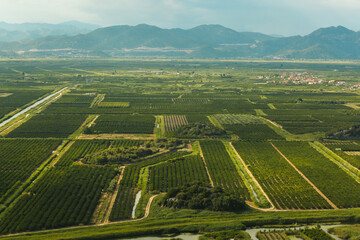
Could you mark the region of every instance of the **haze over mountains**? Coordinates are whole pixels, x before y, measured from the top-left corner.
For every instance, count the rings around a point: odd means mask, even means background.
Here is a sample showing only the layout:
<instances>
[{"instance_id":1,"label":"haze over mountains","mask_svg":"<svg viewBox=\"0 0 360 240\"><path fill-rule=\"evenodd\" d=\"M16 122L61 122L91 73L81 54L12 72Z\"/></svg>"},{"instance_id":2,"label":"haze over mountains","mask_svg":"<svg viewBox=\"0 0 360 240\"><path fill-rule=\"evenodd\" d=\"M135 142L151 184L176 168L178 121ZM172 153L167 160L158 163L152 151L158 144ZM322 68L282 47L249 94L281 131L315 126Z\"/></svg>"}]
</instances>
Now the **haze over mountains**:
<instances>
[{"instance_id":1,"label":"haze over mountains","mask_svg":"<svg viewBox=\"0 0 360 240\"><path fill-rule=\"evenodd\" d=\"M165 29L144 24L133 26L122 25L100 28L90 31L97 26L71 22L50 27L46 25L26 30L26 26L14 26L6 31L19 31L28 32L30 36L26 40L5 42L0 43L0 55L7 57L42 57L46 56L59 57L91 57L158 56L196 58L265 58L276 59L280 58L297 59L360 59L360 32L356 32L341 26L325 28L321 28L306 36L280 37L274 37L259 33L247 32L240 32L218 25L202 25L188 30L180 29ZM47 31L37 31L41 27L51 29ZM4 24L0 23L0 29L4 28ZM33 30L37 33L32 35L29 33ZM42 37L34 39L37 34Z\"/></svg>"},{"instance_id":2,"label":"haze over mountains","mask_svg":"<svg viewBox=\"0 0 360 240\"><path fill-rule=\"evenodd\" d=\"M101 26L91 24L83 23L75 21L69 21L62 23L58 24L38 23L29 23L13 24L4 22L0 22L0 41L6 42L13 41L27 40L31 39L35 39L52 35L66 35L71 36L79 34L85 34L94 30Z\"/></svg>"}]
</instances>

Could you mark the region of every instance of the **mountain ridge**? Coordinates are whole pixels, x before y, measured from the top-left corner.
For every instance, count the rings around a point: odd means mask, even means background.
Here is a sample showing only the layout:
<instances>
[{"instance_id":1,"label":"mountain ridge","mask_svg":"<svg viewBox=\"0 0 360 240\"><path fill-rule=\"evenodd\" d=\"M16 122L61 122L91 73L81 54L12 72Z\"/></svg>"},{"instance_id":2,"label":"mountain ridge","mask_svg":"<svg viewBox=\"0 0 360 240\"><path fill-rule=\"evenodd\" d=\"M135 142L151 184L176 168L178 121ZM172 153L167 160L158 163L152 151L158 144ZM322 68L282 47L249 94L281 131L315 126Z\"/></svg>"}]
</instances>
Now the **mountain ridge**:
<instances>
[{"instance_id":1,"label":"mountain ridge","mask_svg":"<svg viewBox=\"0 0 360 240\"><path fill-rule=\"evenodd\" d=\"M151 25L141 24L135 26L123 25L110 26L96 29L88 33L71 36L49 36L31 40L26 40L15 42L0 42L1 55L16 56L17 52L28 55L29 50L36 49L38 53L47 50L48 55L51 50L70 49L70 55L81 52L86 52L89 56L105 55L111 57L134 56L159 56L211 58L268 58L341 59L360 59L360 32L353 31L342 26L323 28L318 29L305 36L275 37L260 33L250 32L241 32L216 24L202 25L187 29L176 28L166 29Z\"/></svg>"}]
</instances>

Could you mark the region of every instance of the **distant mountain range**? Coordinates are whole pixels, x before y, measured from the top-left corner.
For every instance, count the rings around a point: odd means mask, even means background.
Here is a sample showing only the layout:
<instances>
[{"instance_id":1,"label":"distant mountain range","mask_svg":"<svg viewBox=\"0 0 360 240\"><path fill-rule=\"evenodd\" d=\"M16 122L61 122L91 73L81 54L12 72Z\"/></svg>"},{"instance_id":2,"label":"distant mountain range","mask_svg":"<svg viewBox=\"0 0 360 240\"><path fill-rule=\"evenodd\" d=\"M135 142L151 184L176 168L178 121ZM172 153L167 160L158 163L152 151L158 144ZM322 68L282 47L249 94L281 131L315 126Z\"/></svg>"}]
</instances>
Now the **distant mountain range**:
<instances>
[{"instance_id":1,"label":"distant mountain range","mask_svg":"<svg viewBox=\"0 0 360 240\"><path fill-rule=\"evenodd\" d=\"M15 41L35 39L52 35L64 35L73 36L79 34L85 34L90 32L100 27L101 26L74 21L71 21L58 24L36 23L31 23L13 24L4 22L0 22L0 41L7 42L11 41Z\"/></svg>"},{"instance_id":2,"label":"distant mountain range","mask_svg":"<svg viewBox=\"0 0 360 240\"><path fill-rule=\"evenodd\" d=\"M160 56L194 58L250 58L285 59L360 59L360 32L356 32L341 26L336 27L322 28L306 36L276 37L259 33L247 32L240 32L218 25L202 25L188 30L180 29L164 29L154 26L143 24L135 26L114 26L102 28L83 34L66 34L61 26L71 26L78 31L97 27L92 25L80 24L69 24L65 23L58 27L63 30L62 34L54 34L61 32L53 28L53 35L35 39L7 42L0 42L0 55L8 57L42 57L46 56L61 57L111 57L134 56ZM19 26L13 31L27 31Z\"/></svg>"}]
</instances>

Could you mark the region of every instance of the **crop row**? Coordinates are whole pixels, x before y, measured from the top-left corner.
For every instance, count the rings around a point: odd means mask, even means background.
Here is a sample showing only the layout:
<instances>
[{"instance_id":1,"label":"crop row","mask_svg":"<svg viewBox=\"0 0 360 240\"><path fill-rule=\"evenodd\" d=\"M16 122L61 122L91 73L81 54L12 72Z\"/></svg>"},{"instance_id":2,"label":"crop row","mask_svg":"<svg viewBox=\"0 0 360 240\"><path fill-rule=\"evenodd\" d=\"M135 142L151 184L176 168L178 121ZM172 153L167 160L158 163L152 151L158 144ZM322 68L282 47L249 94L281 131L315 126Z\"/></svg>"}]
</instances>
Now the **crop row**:
<instances>
[{"instance_id":1,"label":"crop row","mask_svg":"<svg viewBox=\"0 0 360 240\"><path fill-rule=\"evenodd\" d=\"M66 94L68 95L63 95L60 99L55 102L55 104L60 103L74 104L77 103L87 103L88 105L93 101L94 97L93 95L77 94Z\"/></svg>"},{"instance_id":2,"label":"crop row","mask_svg":"<svg viewBox=\"0 0 360 240\"><path fill-rule=\"evenodd\" d=\"M58 138L64 138L68 136L79 128L86 118L86 115L75 114L73 115L44 115L40 114L42 115L37 115L32 118L8 134L7 137L14 138L47 138L51 137Z\"/></svg>"},{"instance_id":3,"label":"crop row","mask_svg":"<svg viewBox=\"0 0 360 240\"><path fill-rule=\"evenodd\" d=\"M164 120L165 130L168 131L174 131L181 127L182 126L187 125L188 123L187 119L185 115L166 115L164 116Z\"/></svg>"},{"instance_id":4,"label":"crop row","mask_svg":"<svg viewBox=\"0 0 360 240\"><path fill-rule=\"evenodd\" d=\"M275 206L277 209L317 209L330 208L329 204L325 201L305 179L275 150L269 142L234 142L233 145L259 183Z\"/></svg>"},{"instance_id":5,"label":"crop row","mask_svg":"<svg viewBox=\"0 0 360 240\"><path fill-rule=\"evenodd\" d=\"M224 188L226 190L237 194L245 198L249 198L249 194L247 189L242 179L237 171L235 166L225 148L224 144L220 141L201 141L200 144L204 158L212 180L213 180L215 186Z\"/></svg>"},{"instance_id":6,"label":"crop row","mask_svg":"<svg viewBox=\"0 0 360 240\"><path fill-rule=\"evenodd\" d=\"M93 213L101 196L102 189L106 189L111 180L115 175L114 169L109 167L101 168L97 167L75 166L68 168L55 168L51 170L45 175L30 189L28 193L23 195L20 199L5 215L2 219L0 225L0 233L9 233L62 227L83 224L89 224Z\"/></svg>"},{"instance_id":7,"label":"crop row","mask_svg":"<svg viewBox=\"0 0 360 240\"><path fill-rule=\"evenodd\" d=\"M40 166L43 161L50 156L51 152L60 144L60 140L16 140L9 139L5 140L0 140L0 202L3 200L1 197L5 197L9 193L15 189L20 183L27 179L36 168Z\"/></svg>"},{"instance_id":8,"label":"crop row","mask_svg":"<svg viewBox=\"0 0 360 240\"><path fill-rule=\"evenodd\" d=\"M113 221L127 219L131 219L132 208L134 204L136 191L141 169L145 167L166 161L176 158L182 157L188 153L185 152L174 152L146 160L145 161L130 165L125 168L122 179L120 183L120 187L112 210L110 216L110 220Z\"/></svg>"},{"instance_id":9,"label":"crop row","mask_svg":"<svg viewBox=\"0 0 360 240\"><path fill-rule=\"evenodd\" d=\"M135 115L119 114L117 115L102 115L96 120L96 124L91 127L90 129L92 133L124 133L133 134L138 133L149 134L153 133L154 129L155 120L154 116L150 115Z\"/></svg>"},{"instance_id":10,"label":"crop row","mask_svg":"<svg viewBox=\"0 0 360 240\"><path fill-rule=\"evenodd\" d=\"M218 120L218 122L221 124L263 124L263 122L257 117L253 115L247 114L217 114L213 116Z\"/></svg>"},{"instance_id":11,"label":"crop row","mask_svg":"<svg viewBox=\"0 0 360 240\"><path fill-rule=\"evenodd\" d=\"M274 143L285 156L315 185L339 208L358 207L360 206L360 184L357 182L349 175L341 169L334 163L318 152L307 143L305 142L278 142Z\"/></svg>"},{"instance_id":12,"label":"crop row","mask_svg":"<svg viewBox=\"0 0 360 240\"><path fill-rule=\"evenodd\" d=\"M7 89L6 93L11 93L11 94L5 97L1 97L0 100L0 119L6 114L15 110L23 106L40 97L46 93L48 91L40 90L36 91L30 90L32 91L24 90L19 90L11 89L9 92Z\"/></svg>"},{"instance_id":13,"label":"crop row","mask_svg":"<svg viewBox=\"0 0 360 240\"><path fill-rule=\"evenodd\" d=\"M155 166L150 168L150 190L157 190L162 192L166 192L170 188L181 186L187 183L195 181L199 181L209 183L209 181L203 161L199 155L192 155L173 161L171 161L161 164Z\"/></svg>"},{"instance_id":14,"label":"crop row","mask_svg":"<svg viewBox=\"0 0 360 240\"><path fill-rule=\"evenodd\" d=\"M284 138L279 135L273 130L268 126L265 124L256 124L258 125L253 124L245 125L237 124L233 124L231 125L223 125L225 129L226 130L238 136L242 140L258 141L269 140L283 140Z\"/></svg>"},{"instance_id":15,"label":"crop row","mask_svg":"<svg viewBox=\"0 0 360 240\"><path fill-rule=\"evenodd\" d=\"M131 103L129 107L97 108L89 108L88 104L82 104L77 103L69 104L64 104L60 103L52 104L43 112L46 114L120 114L129 114L133 113L161 115L168 114L214 114L224 112L225 108L228 113L255 114L253 109L260 108L256 104L252 104L246 101L230 100L211 100L211 102L205 104L201 103L197 104L189 103L179 104L175 104L169 99L155 99L141 98L133 99L130 97L126 97L122 98L117 98L111 101L127 102Z\"/></svg>"},{"instance_id":16,"label":"crop row","mask_svg":"<svg viewBox=\"0 0 360 240\"><path fill-rule=\"evenodd\" d=\"M98 103L98 107L105 108L125 108L130 107L130 102L103 102L105 101Z\"/></svg>"},{"instance_id":17,"label":"crop row","mask_svg":"<svg viewBox=\"0 0 360 240\"><path fill-rule=\"evenodd\" d=\"M350 154L356 152L356 153L360 152L360 145L353 143L349 143L345 145L341 143L332 143L330 144L325 144L326 146L327 147L333 151L336 154L348 162L355 167L359 169L360 169L360 156L355 154Z\"/></svg>"},{"instance_id":18,"label":"crop row","mask_svg":"<svg viewBox=\"0 0 360 240\"><path fill-rule=\"evenodd\" d=\"M108 140L77 140L71 147L61 158L56 164L56 166L62 167L71 165L76 161L80 159L85 157L86 155L94 153L98 151L103 150L111 146L118 147L122 146L125 147L137 146L141 145L144 141L134 140L118 140L114 141Z\"/></svg>"}]
</instances>

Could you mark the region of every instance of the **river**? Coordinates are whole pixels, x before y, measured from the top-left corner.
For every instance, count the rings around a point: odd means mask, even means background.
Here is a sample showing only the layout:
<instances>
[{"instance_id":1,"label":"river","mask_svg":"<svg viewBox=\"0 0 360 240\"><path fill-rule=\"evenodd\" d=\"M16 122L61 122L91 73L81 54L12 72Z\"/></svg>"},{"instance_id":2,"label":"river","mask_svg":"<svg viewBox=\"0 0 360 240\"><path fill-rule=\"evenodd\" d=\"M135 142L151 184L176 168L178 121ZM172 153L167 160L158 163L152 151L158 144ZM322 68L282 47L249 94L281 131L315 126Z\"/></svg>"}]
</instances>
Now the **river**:
<instances>
[{"instance_id":1,"label":"river","mask_svg":"<svg viewBox=\"0 0 360 240\"><path fill-rule=\"evenodd\" d=\"M27 107L14 115L10 118L0 123L0 127L2 127L6 125L8 123L14 119L15 119L21 115L27 112L37 106L43 103L54 96L60 93L68 88L69 87L64 87L64 88L42 99Z\"/></svg>"}]
</instances>

